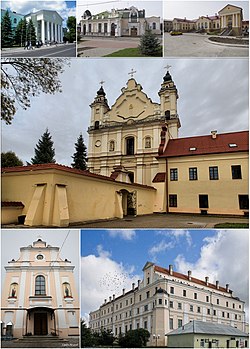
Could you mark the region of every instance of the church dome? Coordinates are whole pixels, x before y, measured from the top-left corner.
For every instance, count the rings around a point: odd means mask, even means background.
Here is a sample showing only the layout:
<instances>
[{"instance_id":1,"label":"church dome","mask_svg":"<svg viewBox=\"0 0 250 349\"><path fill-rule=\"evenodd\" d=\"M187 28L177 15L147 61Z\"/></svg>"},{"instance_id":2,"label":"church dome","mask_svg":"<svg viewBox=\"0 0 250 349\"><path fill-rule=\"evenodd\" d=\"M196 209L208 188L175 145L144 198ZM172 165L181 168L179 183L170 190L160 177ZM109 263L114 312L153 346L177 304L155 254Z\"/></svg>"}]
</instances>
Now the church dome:
<instances>
[{"instance_id":1,"label":"church dome","mask_svg":"<svg viewBox=\"0 0 250 349\"><path fill-rule=\"evenodd\" d=\"M105 96L106 95L102 86L101 86L99 90L97 91L97 95L100 96Z\"/></svg>"},{"instance_id":2,"label":"church dome","mask_svg":"<svg viewBox=\"0 0 250 349\"><path fill-rule=\"evenodd\" d=\"M163 79L164 81L165 82L172 81L172 78L168 70L167 72Z\"/></svg>"}]
</instances>

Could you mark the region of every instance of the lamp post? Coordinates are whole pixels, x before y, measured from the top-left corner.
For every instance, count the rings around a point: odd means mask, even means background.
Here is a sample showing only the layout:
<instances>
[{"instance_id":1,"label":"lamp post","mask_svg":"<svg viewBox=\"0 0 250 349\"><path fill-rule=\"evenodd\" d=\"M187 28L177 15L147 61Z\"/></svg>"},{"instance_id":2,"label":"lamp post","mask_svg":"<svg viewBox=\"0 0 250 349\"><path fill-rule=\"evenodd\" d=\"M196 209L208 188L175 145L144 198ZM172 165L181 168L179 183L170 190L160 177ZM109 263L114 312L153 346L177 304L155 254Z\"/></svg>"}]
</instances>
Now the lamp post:
<instances>
[{"instance_id":1,"label":"lamp post","mask_svg":"<svg viewBox=\"0 0 250 349\"><path fill-rule=\"evenodd\" d=\"M156 341L156 348L158 345L158 340L160 337L159 333L157 336L157 334L153 334L153 339L157 340Z\"/></svg>"}]
</instances>

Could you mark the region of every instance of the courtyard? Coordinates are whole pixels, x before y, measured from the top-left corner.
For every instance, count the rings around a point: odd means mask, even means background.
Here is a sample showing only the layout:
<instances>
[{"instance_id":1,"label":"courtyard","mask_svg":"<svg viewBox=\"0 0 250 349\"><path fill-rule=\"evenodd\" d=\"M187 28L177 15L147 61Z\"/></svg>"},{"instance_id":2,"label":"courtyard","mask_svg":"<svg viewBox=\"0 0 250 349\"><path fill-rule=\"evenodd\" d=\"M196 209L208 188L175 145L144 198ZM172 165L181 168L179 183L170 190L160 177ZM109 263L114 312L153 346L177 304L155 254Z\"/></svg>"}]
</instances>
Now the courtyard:
<instances>
[{"instance_id":1,"label":"courtyard","mask_svg":"<svg viewBox=\"0 0 250 349\"><path fill-rule=\"evenodd\" d=\"M181 35L176 36L172 36L168 33L164 33L164 57L248 57L249 51L249 45L235 45L216 43L209 41L209 36L201 34L193 33L184 33Z\"/></svg>"}]
</instances>

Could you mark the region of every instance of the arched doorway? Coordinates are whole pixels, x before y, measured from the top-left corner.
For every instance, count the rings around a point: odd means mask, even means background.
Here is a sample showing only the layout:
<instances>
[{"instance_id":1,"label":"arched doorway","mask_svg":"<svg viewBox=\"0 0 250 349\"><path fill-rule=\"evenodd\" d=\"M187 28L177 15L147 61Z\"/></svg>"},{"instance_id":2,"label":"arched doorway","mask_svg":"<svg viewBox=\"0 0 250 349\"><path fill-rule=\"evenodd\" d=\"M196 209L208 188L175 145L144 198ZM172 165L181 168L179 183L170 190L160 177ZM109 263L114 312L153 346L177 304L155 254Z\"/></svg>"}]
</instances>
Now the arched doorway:
<instances>
[{"instance_id":1,"label":"arched doorway","mask_svg":"<svg viewBox=\"0 0 250 349\"><path fill-rule=\"evenodd\" d=\"M111 36L115 36L115 31L116 27L115 23L112 23L111 26Z\"/></svg>"},{"instance_id":2,"label":"arched doorway","mask_svg":"<svg viewBox=\"0 0 250 349\"><path fill-rule=\"evenodd\" d=\"M136 195L136 191L131 192L127 191L129 190L123 189L119 192L122 194L122 202L123 216L133 215L133 216L137 214L136 203L137 200Z\"/></svg>"},{"instance_id":3,"label":"arched doorway","mask_svg":"<svg viewBox=\"0 0 250 349\"><path fill-rule=\"evenodd\" d=\"M27 310L26 331L26 333L31 333L34 335L45 336L52 333L57 334L56 323L54 311L55 310L47 307L35 307Z\"/></svg>"},{"instance_id":4,"label":"arched doorway","mask_svg":"<svg viewBox=\"0 0 250 349\"><path fill-rule=\"evenodd\" d=\"M84 24L83 27L83 35L86 35L86 24Z\"/></svg>"}]
</instances>

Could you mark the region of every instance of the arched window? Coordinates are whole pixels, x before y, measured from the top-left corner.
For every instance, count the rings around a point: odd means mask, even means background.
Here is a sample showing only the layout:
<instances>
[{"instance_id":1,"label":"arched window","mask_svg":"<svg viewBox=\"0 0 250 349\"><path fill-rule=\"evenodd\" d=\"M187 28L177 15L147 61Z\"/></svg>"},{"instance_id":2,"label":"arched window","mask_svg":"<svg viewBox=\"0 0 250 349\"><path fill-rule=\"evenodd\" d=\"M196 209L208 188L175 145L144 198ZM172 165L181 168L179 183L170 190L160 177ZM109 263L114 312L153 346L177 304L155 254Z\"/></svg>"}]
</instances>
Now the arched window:
<instances>
[{"instance_id":1,"label":"arched window","mask_svg":"<svg viewBox=\"0 0 250 349\"><path fill-rule=\"evenodd\" d=\"M16 24L17 23L17 19L15 18L14 17L13 23Z\"/></svg>"},{"instance_id":2,"label":"arched window","mask_svg":"<svg viewBox=\"0 0 250 349\"><path fill-rule=\"evenodd\" d=\"M126 139L126 155L134 155L134 137L129 137L127 138Z\"/></svg>"},{"instance_id":3,"label":"arched window","mask_svg":"<svg viewBox=\"0 0 250 349\"><path fill-rule=\"evenodd\" d=\"M46 295L45 278L43 275L38 275L35 279L35 295Z\"/></svg>"},{"instance_id":4,"label":"arched window","mask_svg":"<svg viewBox=\"0 0 250 349\"><path fill-rule=\"evenodd\" d=\"M114 151L115 149L115 143L112 139L109 144L109 151Z\"/></svg>"},{"instance_id":5,"label":"arched window","mask_svg":"<svg viewBox=\"0 0 250 349\"><path fill-rule=\"evenodd\" d=\"M10 287L9 298L17 298L17 292L18 284L14 282L15 283L11 283Z\"/></svg>"},{"instance_id":6,"label":"arched window","mask_svg":"<svg viewBox=\"0 0 250 349\"><path fill-rule=\"evenodd\" d=\"M152 24L152 29L155 30L156 28L156 23L154 21Z\"/></svg>"},{"instance_id":7,"label":"arched window","mask_svg":"<svg viewBox=\"0 0 250 349\"><path fill-rule=\"evenodd\" d=\"M64 282L66 283L63 283L63 291L64 297L72 297L70 285L68 282Z\"/></svg>"},{"instance_id":8,"label":"arched window","mask_svg":"<svg viewBox=\"0 0 250 349\"><path fill-rule=\"evenodd\" d=\"M149 136L145 138L145 148L151 148L151 136L150 138Z\"/></svg>"},{"instance_id":9,"label":"arched window","mask_svg":"<svg viewBox=\"0 0 250 349\"><path fill-rule=\"evenodd\" d=\"M95 121L94 127L95 129L99 129L99 121Z\"/></svg>"}]
</instances>

